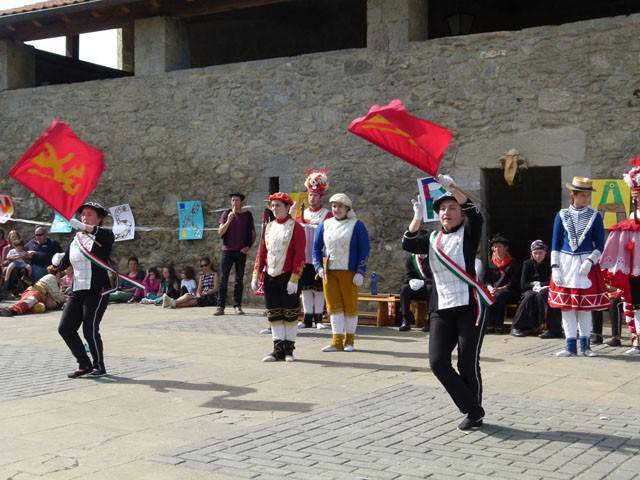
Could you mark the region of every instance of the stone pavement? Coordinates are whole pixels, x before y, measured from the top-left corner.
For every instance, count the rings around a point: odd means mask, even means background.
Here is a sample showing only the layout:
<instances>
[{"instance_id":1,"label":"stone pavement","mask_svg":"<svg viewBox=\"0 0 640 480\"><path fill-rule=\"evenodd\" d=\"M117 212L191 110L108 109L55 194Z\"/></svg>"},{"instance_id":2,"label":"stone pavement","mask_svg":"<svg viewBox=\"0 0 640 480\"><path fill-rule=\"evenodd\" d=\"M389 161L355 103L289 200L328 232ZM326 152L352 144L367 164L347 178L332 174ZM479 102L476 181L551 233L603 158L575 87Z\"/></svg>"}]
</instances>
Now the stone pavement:
<instances>
[{"instance_id":1,"label":"stone pavement","mask_svg":"<svg viewBox=\"0 0 640 480\"><path fill-rule=\"evenodd\" d=\"M256 333L266 325L258 309L247 309L250 315L212 317L213 309L164 310L150 305L111 305L102 324L109 375L100 379L67 380L64 375L76 366L56 331L59 313L0 319L0 479L114 479L289 478L293 479L542 478L565 479L640 478L640 411L636 411L640 390L640 361L623 355L626 348L597 347L602 357L561 359L553 357L563 342L505 336L486 336L482 362L485 391L486 425L482 431L465 434L454 429L461 417L428 370L426 336L420 331L401 333L389 328L360 327L355 353L320 353L320 349L330 337L329 331L301 330L294 363L262 364L259 359L271 350L270 337Z\"/></svg>"}]
</instances>

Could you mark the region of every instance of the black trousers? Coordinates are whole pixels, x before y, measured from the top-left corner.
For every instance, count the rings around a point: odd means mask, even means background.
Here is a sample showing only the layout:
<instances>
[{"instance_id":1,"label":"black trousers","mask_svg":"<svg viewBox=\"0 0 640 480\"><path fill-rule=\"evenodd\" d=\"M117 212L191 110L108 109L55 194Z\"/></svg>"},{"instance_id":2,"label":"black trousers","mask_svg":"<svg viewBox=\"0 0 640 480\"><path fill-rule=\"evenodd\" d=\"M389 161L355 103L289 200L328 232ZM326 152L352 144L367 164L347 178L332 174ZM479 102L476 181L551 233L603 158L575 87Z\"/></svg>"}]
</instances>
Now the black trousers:
<instances>
[{"instance_id":1,"label":"black trousers","mask_svg":"<svg viewBox=\"0 0 640 480\"><path fill-rule=\"evenodd\" d=\"M108 304L109 296L99 294L89 290L72 292L62 314L58 328L58 332L62 337L78 362L80 368L87 368L91 366L104 369L103 346L100 333L100 323ZM84 345L78 333L78 329L82 324L83 335L89 346L93 361L90 360L85 350Z\"/></svg>"},{"instance_id":2,"label":"black trousers","mask_svg":"<svg viewBox=\"0 0 640 480\"><path fill-rule=\"evenodd\" d=\"M620 337L622 320L624 318L623 303L620 299L611 299L611 304L609 308L609 316L611 323L611 334L615 337ZM593 333L602 335L603 327L603 311L591 311L593 326Z\"/></svg>"},{"instance_id":3,"label":"black trousers","mask_svg":"<svg viewBox=\"0 0 640 480\"><path fill-rule=\"evenodd\" d=\"M410 308L412 300L417 300L428 301L430 294L430 287L424 286L418 290L412 290L408 284L403 284L400 293L400 308L401 318L396 319L399 325L404 319L410 324L415 324L415 318Z\"/></svg>"},{"instance_id":4,"label":"black trousers","mask_svg":"<svg viewBox=\"0 0 640 480\"><path fill-rule=\"evenodd\" d=\"M479 326L475 326L475 306L465 306L432 312L430 318L429 358L431 370L449 394L458 408L463 413L468 413L478 408L482 402L482 385L479 361L484 332L484 318ZM456 346L458 350L457 372L452 365L452 351Z\"/></svg>"},{"instance_id":5,"label":"black trousers","mask_svg":"<svg viewBox=\"0 0 640 480\"><path fill-rule=\"evenodd\" d=\"M297 321L300 310L300 296L298 291L291 295L287 293L287 284L291 277L291 272L287 272L280 275L273 277L265 273L264 278L264 295L268 321L280 321L293 322Z\"/></svg>"},{"instance_id":6,"label":"black trousers","mask_svg":"<svg viewBox=\"0 0 640 480\"><path fill-rule=\"evenodd\" d=\"M225 309L228 283L231 267L235 265L235 282L233 295L234 301L234 307L239 307L242 303L242 299L244 284L243 282L247 255L239 251L223 251L221 262L221 274L219 290L219 301L218 306Z\"/></svg>"},{"instance_id":7,"label":"black trousers","mask_svg":"<svg viewBox=\"0 0 640 480\"><path fill-rule=\"evenodd\" d=\"M487 314L487 318L486 322L488 327L503 328L505 316L506 305L517 301L517 295L510 291L501 291L494 295L495 303L488 308L486 314Z\"/></svg>"}]
</instances>

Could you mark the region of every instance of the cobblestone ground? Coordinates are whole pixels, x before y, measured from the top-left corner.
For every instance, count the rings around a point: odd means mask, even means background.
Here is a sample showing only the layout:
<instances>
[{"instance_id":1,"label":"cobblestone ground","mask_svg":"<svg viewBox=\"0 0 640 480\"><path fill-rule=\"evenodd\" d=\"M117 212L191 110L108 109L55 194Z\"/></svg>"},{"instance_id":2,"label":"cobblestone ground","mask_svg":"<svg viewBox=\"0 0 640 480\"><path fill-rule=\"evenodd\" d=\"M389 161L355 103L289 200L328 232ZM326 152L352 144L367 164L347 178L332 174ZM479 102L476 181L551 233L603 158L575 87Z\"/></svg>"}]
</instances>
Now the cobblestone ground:
<instances>
[{"instance_id":1,"label":"cobblestone ground","mask_svg":"<svg viewBox=\"0 0 640 480\"><path fill-rule=\"evenodd\" d=\"M34 346L18 345L0 345L0 401L5 401L36 396L84 387L100 382L108 382L114 376L121 378L136 378L151 372L169 368L177 368L184 365L170 360L129 357L109 356L106 360L109 375L96 379L86 377L72 380L65 376L76 367L75 361L69 352L60 350Z\"/></svg>"},{"instance_id":2,"label":"cobblestone ground","mask_svg":"<svg viewBox=\"0 0 640 480\"><path fill-rule=\"evenodd\" d=\"M444 393L427 386L401 384L354 399L219 438L211 438L165 455L152 457L153 461L244 478L269 479L354 479L409 480L421 478L561 479L625 479L640 478L640 418L634 410L619 408L596 408L567 401L550 401L510 395L489 395L484 400L488 413L483 430L468 433L455 430L461 416Z\"/></svg>"},{"instance_id":3,"label":"cobblestone ground","mask_svg":"<svg viewBox=\"0 0 640 480\"><path fill-rule=\"evenodd\" d=\"M532 356L555 356L556 353L564 349L566 344L564 340L545 340L531 347L527 347L523 349L517 349L512 352L513 355ZM604 359L612 359L635 362L640 361L640 356L631 356L624 354L630 347L630 345L619 347L611 347L605 344L591 346L592 350L597 353ZM599 359L595 358L592 360L596 361Z\"/></svg>"}]
</instances>

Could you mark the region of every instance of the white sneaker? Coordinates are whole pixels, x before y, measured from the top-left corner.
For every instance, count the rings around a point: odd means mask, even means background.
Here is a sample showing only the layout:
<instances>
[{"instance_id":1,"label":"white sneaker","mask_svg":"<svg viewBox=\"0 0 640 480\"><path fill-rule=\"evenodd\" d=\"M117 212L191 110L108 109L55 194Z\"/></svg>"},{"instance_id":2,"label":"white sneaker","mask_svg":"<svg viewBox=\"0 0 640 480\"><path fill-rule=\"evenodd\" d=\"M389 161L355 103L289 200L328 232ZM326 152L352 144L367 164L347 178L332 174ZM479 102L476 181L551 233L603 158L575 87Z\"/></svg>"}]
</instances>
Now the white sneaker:
<instances>
[{"instance_id":1,"label":"white sneaker","mask_svg":"<svg viewBox=\"0 0 640 480\"><path fill-rule=\"evenodd\" d=\"M271 327L268 327L263 329L258 333L263 334L271 334L272 332Z\"/></svg>"},{"instance_id":2,"label":"white sneaker","mask_svg":"<svg viewBox=\"0 0 640 480\"><path fill-rule=\"evenodd\" d=\"M171 305L171 300L172 300L167 294L163 294L162 299L162 307L165 308L169 308Z\"/></svg>"},{"instance_id":3,"label":"white sneaker","mask_svg":"<svg viewBox=\"0 0 640 480\"><path fill-rule=\"evenodd\" d=\"M316 328L319 329L324 329L329 328L321 322L319 322L318 324L317 322Z\"/></svg>"},{"instance_id":4,"label":"white sneaker","mask_svg":"<svg viewBox=\"0 0 640 480\"><path fill-rule=\"evenodd\" d=\"M262 360L262 362L275 362L278 360L274 356L270 354L270 355L265 356Z\"/></svg>"},{"instance_id":5,"label":"white sneaker","mask_svg":"<svg viewBox=\"0 0 640 480\"><path fill-rule=\"evenodd\" d=\"M144 298L139 302L142 304L151 304L155 303L154 300L148 298Z\"/></svg>"},{"instance_id":6,"label":"white sneaker","mask_svg":"<svg viewBox=\"0 0 640 480\"><path fill-rule=\"evenodd\" d=\"M624 354L636 356L634 355L640 355L640 347L632 347L632 348L624 352L626 353Z\"/></svg>"},{"instance_id":7,"label":"white sneaker","mask_svg":"<svg viewBox=\"0 0 640 480\"><path fill-rule=\"evenodd\" d=\"M327 346L326 346L321 349L322 352L336 352L339 350L332 344Z\"/></svg>"},{"instance_id":8,"label":"white sneaker","mask_svg":"<svg viewBox=\"0 0 640 480\"><path fill-rule=\"evenodd\" d=\"M288 362L293 362L295 360L293 355L285 355L285 361Z\"/></svg>"},{"instance_id":9,"label":"white sneaker","mask_svg":"<svg viewBox=\"0 0 640 480\"><path fill-rule=\"evenodd\" d=\"M597 357L598 355L598 354L590 349L588 349L582 352L582 354L583 356L588 357Z\"/></svg>"},{"instance_id":10,"label":"white sneaker","mask_svg":"<svg viewBox=\"0 0 640 480\"><path fill-rule=\"evenodd\" d=\"M353 352L354 350L354 346L350 344L348 344L344 346L344 351L347 352Z\"/></svg>"},{"instance_id":11,"label":"white sneaker","mask_svg":"<svg viewBox=\"0 0 640 480\"><path fill-rule=\"evenodd\" d=\"M557 353L556 354L557 357L572 357L577 355L573 353L566 350L564 350Z\"/></svg>"},{"instance_id":12,"label":"white sneaker","mask_svg":"<svg viewBox=\"0 0 640 480\"><path fill-rule=\"evenodd\" d=\"M305 327L305 326L304 322L300 322L297 324L297 328L302 329L306 328Z\"/></svg>"}]
</instances>

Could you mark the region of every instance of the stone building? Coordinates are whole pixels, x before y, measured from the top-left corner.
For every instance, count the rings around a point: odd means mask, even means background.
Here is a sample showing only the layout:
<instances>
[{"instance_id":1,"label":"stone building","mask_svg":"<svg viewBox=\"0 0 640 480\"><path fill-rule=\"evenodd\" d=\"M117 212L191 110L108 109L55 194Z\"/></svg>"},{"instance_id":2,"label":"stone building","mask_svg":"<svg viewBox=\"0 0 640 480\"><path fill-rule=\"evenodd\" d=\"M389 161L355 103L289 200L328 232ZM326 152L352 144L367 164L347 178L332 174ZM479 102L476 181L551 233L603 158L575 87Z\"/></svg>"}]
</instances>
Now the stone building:
<instances>
[{"instance_id":1,"label":"stone building","mask_svg":"<svg viewBox=\"0 0 640 480\"><path fill-rule=\"evenodd\" d=\"M0 162L4 174L54 117L68 122L83 139L103 150L108 165L94 196L109 205L130 202L139 225L177 226L176 200L203 200L207 227L217 226L217 209L226 206L228 191L245 191L258 219L270 188L300 192L307 167L328 167L332 192L344 191L353 197L356 211L369 228L373 246L369 270L379 272L382 290L397 290L402 274L404 253L400 249L400 237L411 216L410 198L417 192L415 179L423 173L345 131L348 123L371 107L399 97L413 114L447 126L455 136L440 168L483 199L488 235L500 232L512 237L516 254L522 256L533 238L550 240L553 215L568 199L562 185L576 174L601 178L619 177L629 157L640 152L640 13L640 1L542 1L506 0L487 2L432 0L92 0L56 0L0 13ZM203 241L179 242L174 231L140 232L135 241L119 244L115 253L120 260L136 252L147 265L173 261L180 266L205 253L219 258L220 242L215 232L207 232ZM78 33L119 27L119 69L108 69L78 61ZM16 197L16 217L50 221L51 210L12 180L3 180L0 190ZM510 148L517 148L528 164L510 188L503 181L499 159ZM67 37L67 57L39 52L21 42L63 35Z\"/></svg>"}]
</instances>

